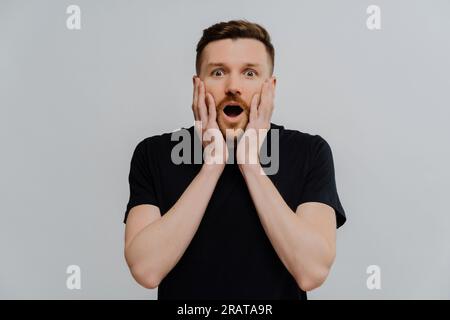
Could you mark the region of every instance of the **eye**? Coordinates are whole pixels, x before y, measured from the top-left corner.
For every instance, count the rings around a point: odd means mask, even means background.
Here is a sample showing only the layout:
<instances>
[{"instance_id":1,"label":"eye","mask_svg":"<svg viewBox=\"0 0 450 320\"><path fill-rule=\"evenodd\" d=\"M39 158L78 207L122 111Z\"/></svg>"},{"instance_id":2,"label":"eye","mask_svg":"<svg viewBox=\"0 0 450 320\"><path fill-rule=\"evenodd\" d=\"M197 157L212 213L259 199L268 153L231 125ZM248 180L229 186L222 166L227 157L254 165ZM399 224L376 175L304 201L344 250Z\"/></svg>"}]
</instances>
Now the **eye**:
<instances>
[{"instance_id":1,"label":"eye","mask_svg":"<svg viewBox=\"0 0 450 320\"><path fill-rule=\"evenodd\" d=\"M244 73L248 76L251 77L255 77L257 74L257 72L251 69L249 69Z\"/></svg>"},{"instance_id":2,"label":"eye","mask_svg":"<svg viewBox=\"0 0 450 320\"><path fill-rule=\"evenodd\" d=\"M222 74L223 76L223 70L221 69L216 69L212 71L211 75L215 76L219 76L219 78Z\"/></svg>"}]
</instances>

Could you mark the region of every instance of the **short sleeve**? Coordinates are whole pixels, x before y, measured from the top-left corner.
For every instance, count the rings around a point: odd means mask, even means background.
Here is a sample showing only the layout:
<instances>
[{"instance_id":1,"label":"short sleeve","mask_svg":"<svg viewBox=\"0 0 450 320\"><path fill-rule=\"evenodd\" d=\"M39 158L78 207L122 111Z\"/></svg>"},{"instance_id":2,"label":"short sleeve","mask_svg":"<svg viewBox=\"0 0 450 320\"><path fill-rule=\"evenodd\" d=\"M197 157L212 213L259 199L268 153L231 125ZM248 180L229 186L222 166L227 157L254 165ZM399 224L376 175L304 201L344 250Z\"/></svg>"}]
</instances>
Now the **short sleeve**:
<instances>
[{"instance_id":1,"label":"short sleeve","mask_svg":"<svg viewBox=\"0 0 450 320\"><path fill-rule=\"evenodd\" d=\"M154 179L153 167L148 151L149 140L142 140L136 147L133 153L130 165L129 178L128 177L130 194L128 203L126 208L124 220L125 224L130 210L135 206L143 204L151 204L159 207L159 204L157 200Z\"/></svg>"},{"instance_id":2,"label":"short sleeve","mask_svg":"<svg viewBox=\"0 0 450 320\"><path fill-rule=\"evenodd\" d=\"M337 228L344 224L346 220L346 215L339 198L336 186L334 165L332 153L330 146L321 136L315 135L312 142L310 152L308 171L306 175L306 179L298 204L299 205L306 202L320 202L331 206L335 211L336 216Z\"/></svg>"}]
</instances>

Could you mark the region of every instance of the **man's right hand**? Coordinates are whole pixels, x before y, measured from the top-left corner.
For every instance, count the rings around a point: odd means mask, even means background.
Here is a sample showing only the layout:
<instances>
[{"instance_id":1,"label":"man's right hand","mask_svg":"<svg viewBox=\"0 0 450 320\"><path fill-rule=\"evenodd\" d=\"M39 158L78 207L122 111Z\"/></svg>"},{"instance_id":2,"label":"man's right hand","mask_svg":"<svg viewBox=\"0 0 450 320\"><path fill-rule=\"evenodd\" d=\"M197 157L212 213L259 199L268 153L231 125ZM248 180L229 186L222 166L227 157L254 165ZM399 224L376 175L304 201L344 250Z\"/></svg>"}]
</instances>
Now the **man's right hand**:
<instances>
[{"instance_id":1,"label":"man's right hand","mask_svg":"<svg viewBox=\"0 0 450 320\"><path fill-rule=\"evenodd\" d=\"M205 165L209 167L217 167L223 169L224 168L228 158L228 150L224 139L217 122L217 115L215 102L213 97L210 93L206 93L204 82L199 77L195 76L194 79L194 86L192 110L193 110L195 121L195 128L197 133L201 139L203 146L205 150L203 155Z\"/></svg>"}]
</instances>

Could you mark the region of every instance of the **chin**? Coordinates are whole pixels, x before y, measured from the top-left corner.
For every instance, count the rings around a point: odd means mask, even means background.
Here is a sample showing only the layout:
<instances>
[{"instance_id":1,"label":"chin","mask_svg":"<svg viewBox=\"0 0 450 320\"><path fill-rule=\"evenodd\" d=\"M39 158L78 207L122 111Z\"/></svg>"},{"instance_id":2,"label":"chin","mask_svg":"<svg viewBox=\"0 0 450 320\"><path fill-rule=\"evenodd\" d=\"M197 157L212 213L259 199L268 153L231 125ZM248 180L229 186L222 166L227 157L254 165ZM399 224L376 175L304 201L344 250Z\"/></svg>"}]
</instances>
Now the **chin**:
<instances>
[{"instance_id":1,"label":"chin","mask_svg":"<svg viewBox=\"0 0 450 320\"><path fill-rule=\"evenodd\" d=\"M227 129L232 130L234 131L228 133L228 140L231 140L236 142L240 137L243 133L245 129L243 128L236 129L230 128ZM222 130L221 130L225 140L226 138L227 140L226 132L226 128ZM239 130L240 129L242 130Z\"/></svg>"},{"instance_id":2,"label":"chin","mask_svg":"<svg viewBox=\"0 0 450 320\"><path fill-rule=\"evenodd\" d=\"M229 138L235 141L243 134L247 126L248 122L248 120L246 120L232 126L226 124L219 120L218 123L221 132L225 140L227 137L227 133L229 137Z\"/></svg>"}]
</instances>

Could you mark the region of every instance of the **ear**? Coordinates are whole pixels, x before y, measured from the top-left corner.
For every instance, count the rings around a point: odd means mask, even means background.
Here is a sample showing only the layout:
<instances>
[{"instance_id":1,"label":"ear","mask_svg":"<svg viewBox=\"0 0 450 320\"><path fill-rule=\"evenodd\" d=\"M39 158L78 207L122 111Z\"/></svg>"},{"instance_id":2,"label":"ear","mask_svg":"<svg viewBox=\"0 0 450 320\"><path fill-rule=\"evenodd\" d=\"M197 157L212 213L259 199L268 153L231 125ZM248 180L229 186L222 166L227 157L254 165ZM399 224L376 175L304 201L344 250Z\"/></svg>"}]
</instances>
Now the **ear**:
<instances>
[{"instance_id":1,"label":"ear","mask_svg":"<svg viewBox=\"0 0 450 320\"><path fill-rule=\"evenodd\" d=\"M275 88L276 86L276 82L277 80L275 76L272 76L271 79L271 84L272 82Z\"/></svg>"}]
</instances>

